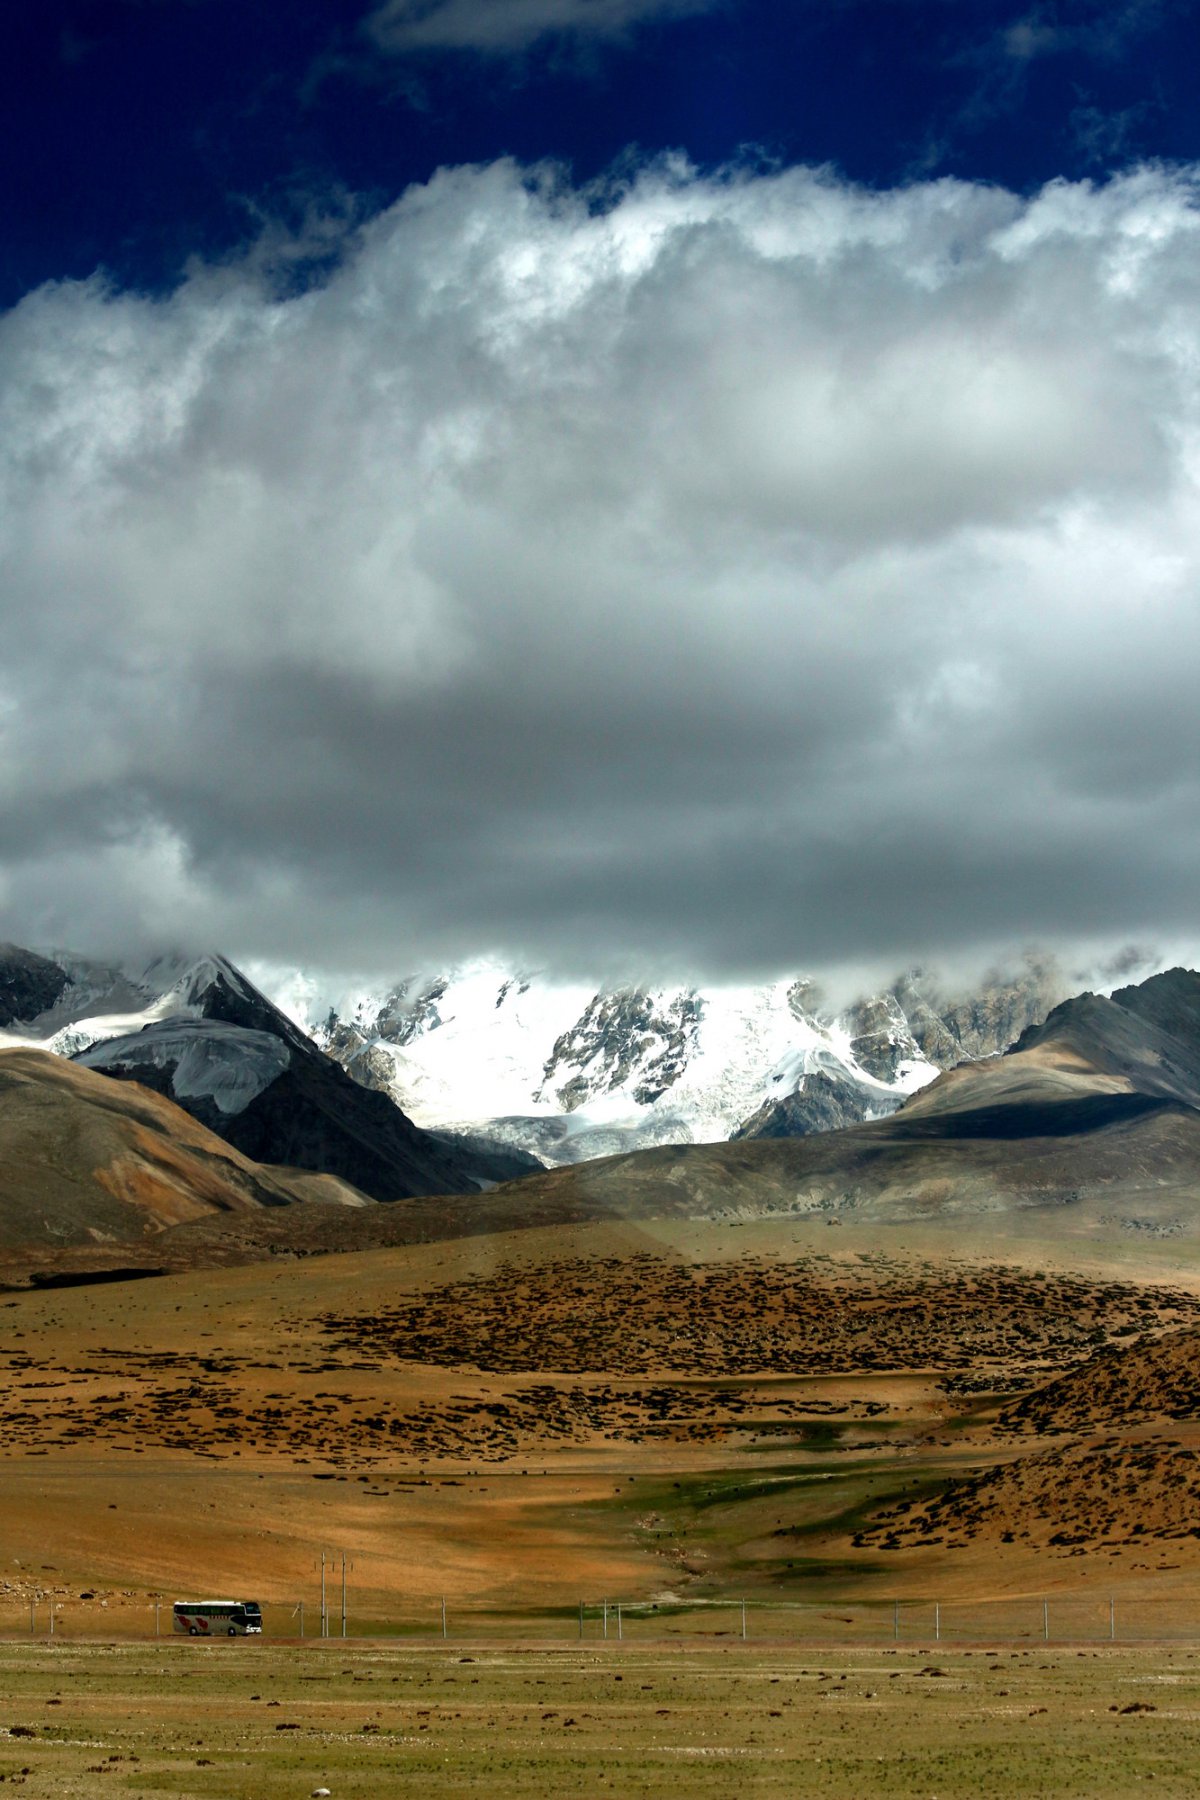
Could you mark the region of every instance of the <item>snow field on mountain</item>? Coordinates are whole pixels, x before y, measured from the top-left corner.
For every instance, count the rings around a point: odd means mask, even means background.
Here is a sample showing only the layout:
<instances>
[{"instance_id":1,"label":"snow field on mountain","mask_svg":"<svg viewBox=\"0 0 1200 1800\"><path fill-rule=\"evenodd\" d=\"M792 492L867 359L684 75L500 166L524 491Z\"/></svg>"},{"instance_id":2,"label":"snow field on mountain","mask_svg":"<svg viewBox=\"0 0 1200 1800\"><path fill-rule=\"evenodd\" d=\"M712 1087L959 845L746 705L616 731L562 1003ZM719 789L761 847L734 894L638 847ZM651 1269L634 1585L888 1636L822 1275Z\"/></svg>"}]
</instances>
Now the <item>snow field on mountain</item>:
<instances>
[{"instance_id":1,"label":"snow field on mountain","mask_svg":"<svg viewBox=\"0 0 1200 1800\"><path fill-rule=\"evenodd\" d=\"M598 994L588 987L517 975L493 962L478 962L448 976L418 978L404 983L402 1005L376 989L332 990L304 973L254 970L255 977L281 1009L319 1041L328 1044L338 1024L351 1027L390 1066L389 1087L398 1104L423 1127L485 1128L498 1117L562 1118L569 1138L596 1130L616 1133L611 1144L724 1140L766 1100L792 1092L804 1075L820 1070L845 1075L879 1097L879 1110L936 1077L938 1069L914 1056L901 1063L896 1083L880 1082L857 1065L849 1031L841 1022L818 1020L797 1010L791 979L758 986L717 986L697 996L679 988L638 991L651 1023L615 1056L610 1035L588 1028L586 1014ZM650 1102L636 1098L661 1057L680 1001L699 999L699 1018L680 1058L684 1067L659 1096ZM561 1096L569 1080L573 1091L566 1102Z\"/></svg>"}]
</instances>

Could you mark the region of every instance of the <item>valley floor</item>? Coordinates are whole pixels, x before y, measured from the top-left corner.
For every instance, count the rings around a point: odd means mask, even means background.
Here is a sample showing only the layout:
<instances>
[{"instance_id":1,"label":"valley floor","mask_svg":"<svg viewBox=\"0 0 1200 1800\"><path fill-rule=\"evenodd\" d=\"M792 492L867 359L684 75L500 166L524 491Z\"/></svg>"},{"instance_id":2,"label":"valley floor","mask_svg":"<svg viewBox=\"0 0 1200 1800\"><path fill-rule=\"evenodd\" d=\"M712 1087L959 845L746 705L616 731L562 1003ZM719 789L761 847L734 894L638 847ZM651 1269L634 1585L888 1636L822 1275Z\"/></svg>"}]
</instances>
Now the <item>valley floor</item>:
<instances>
[{"instance_id":1,"label":"valley floor","mask_svg":"<svg viewBox=\"0 0 1200 1800\"><path fill-rule=\"evenodd\" d=\"M932 1606L979 1608L980 1630L1016 1639L1038 1633L1042 1606L1085 1608L1089 1640L1105 1636L1111 1601L1124 1635L1200 1633L1200 1293L1177 1243L1057 1244L1034 1234L973 1241L956 1231L833 1231L819 1224L675 1221L557 1227L81 1287L0 1293L0 1630L47 1629L51 1606L62 1636L146 1630L153 1601L221 1592L262 1601L278 1635L317 1620L322 1552L332 1581L346 1552L352 1632L430 1631L445 1599L452 1617L563 1636L581 1601L661 1612L700 1601L747 1602L763 1628L794 1636L794 1609L768 1627L764 1608L831 1609L828 1637L844 1637L839 1607L901 1605L912 1630L927 1631ZM1014 1606L1011 1629L991 1608Z\"/></svg>"},{"instance_id":2,"label":"valley floor","mask_svg":"<svg viewBox=\"0 0 1200 1800\"><path fill-rule=\"evenodd\" d=\"M771 1799L786 1796L1031 1800L1126 1800L1150 1780L1157 1800L1180 1800L1195 1793L1195 1741L1200 1712L1200 1663L1194 1650L1045 1650L909 1648L815 1655L769 1645L682 1650L659 1643L553 1650L521 1643L432 1650L385 1645L194 1644L178 1640L149 1646L0 1646L0 1780L29 1800L92 1800L98 1792L131 1800L282 1800L327 1788L337 1800L374 1800L386 1794L524 1800L555 1794Z\"/></svg>"}]
</instances>

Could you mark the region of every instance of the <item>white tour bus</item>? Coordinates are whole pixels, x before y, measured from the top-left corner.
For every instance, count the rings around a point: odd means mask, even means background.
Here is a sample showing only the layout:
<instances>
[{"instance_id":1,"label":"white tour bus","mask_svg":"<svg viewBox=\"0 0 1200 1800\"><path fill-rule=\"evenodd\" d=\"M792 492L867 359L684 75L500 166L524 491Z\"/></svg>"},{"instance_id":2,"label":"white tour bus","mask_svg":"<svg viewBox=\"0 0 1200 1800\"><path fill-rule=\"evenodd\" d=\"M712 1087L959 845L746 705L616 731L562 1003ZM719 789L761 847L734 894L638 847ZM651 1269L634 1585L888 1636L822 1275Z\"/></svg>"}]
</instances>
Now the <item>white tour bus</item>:
<instances>
[{"instance_id":1,"label":"white tour bus","mask_svg":"<svg viewBox=\"0 0 1200 1800\"><path fill-rule=\"evenodd\" d=\"M173 1608L173 1630L177 1632L200 1636L261 1634L263 1627L260 1607L257 1602L220 1600L191 1602L175 1601Z\"/></svg>"}]
</instances>

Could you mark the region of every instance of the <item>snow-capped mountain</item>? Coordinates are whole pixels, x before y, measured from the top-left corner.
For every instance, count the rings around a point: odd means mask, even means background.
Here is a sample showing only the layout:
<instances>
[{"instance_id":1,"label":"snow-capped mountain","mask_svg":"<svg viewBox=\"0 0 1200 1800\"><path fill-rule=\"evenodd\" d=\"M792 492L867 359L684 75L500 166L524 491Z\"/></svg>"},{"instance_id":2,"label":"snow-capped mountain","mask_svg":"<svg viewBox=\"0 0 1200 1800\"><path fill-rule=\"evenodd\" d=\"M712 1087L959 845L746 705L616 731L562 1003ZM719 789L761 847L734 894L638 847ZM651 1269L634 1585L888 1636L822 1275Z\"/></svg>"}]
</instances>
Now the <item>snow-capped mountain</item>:
<instances>
[{"instance_id":1,"label":"snow-capped mountain","mask_svg":"<svg viewBox=\"0 0 1200 1800\"><path fill-rule=\"evenodd\" d=\"M161 959L142 970L110 968L57 952L45 957L0 950L0 1043L36 1044L70 1057L164 1021L219 1017L248 1034L265 1030L297 1052L315 1043L366 1088L386 1093L417 1126L470 1139L477 1151L509 1146L554 1164L669 1142L705 1142L739 1136L795 1136L885 1116L939 1073L962 1060L1001 1052L1070 992L1052 961L1030 957L1015 976L985 982L971 994L947 997L930 977L914 972L835 1014L812 979L788 978L756 986L595 988L479 962L446 972L349 989L295 968L250 965L249 977L221 957ZM200 1053L171 1042L169 1059L184 1085L192 1082ZM207 1044L202 1082L213 1086L215 1043ZM87 1059L102 1067L112 1059L99 1050Z\"/></svg>"},{"instance_id":2,"label":"snow-capped mountain","mask_svg":"<svg viewBox=\"0 0 1200 1800\"><path fill-rule=\"evenodd\" d=\"M1031 1022L1039 1021L1066 991L1052 963L1031 959L1017 976L947 1002L928 979L914 973L834 1016L812 980L786 979L758 986L603 991L551 981L482 961L451 973L407 979L387 988L341 992L296 971L255 970L256 978L279 1006L364 1084L383 1088L420 1124L518 1145L554 1164L668 1142L712 1141L738 1135L794 1135L886 1115L945 1068L965 1058L1002 1051Z\"/></svg>"},{"instance_id":3,"label":"snow-capped mountain","mask_svg":"<svg viewBox=\"0 0 1200 1800\"><path fill-rule=\"evenodd\" d=\"M59 961L5 945L0 951L0 1042L55 1051L117 1080L135 1081L160 1093L254 1161L335 1175L375 1200L390 1201L415 1195L470 1192L526 1173L539 1165L516 1148L468 1145L416 1126L390 1096L358 1083L224 957L208 956L186 965L158 963L134 975L66 958ZM138 1012L88 1011L138 999L144 1003Z\"/></svg>"}]
</instances>

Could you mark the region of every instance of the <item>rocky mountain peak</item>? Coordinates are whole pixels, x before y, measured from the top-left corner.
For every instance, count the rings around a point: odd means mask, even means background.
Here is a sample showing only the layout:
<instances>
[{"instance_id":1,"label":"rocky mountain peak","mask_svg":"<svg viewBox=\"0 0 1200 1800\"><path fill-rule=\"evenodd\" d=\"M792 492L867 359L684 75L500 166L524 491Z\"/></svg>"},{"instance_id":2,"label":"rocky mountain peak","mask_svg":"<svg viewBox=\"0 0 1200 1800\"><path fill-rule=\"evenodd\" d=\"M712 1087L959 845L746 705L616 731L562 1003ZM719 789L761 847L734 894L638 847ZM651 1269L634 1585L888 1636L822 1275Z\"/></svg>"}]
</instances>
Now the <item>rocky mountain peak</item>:
<instances>
[{"instance_id":1,"label":"rocky mountain peak","mask_svg":"<svg viewBox=\"0 0 1200 1800\"><path fill-rule=\"evenodd\" d=\"M681 1077L696 1046L703 1005L698 995L685 991L663 998L643 989L629 989L614 993L597 993L577 1022L557 1039L545 1064L541 1097L552 1094L564 1112L571 1112L588 1101L624 1088L633 1075L637 1077L631 1096L636 1105L651 1105Z\"/></svg>"}]
</instances>

